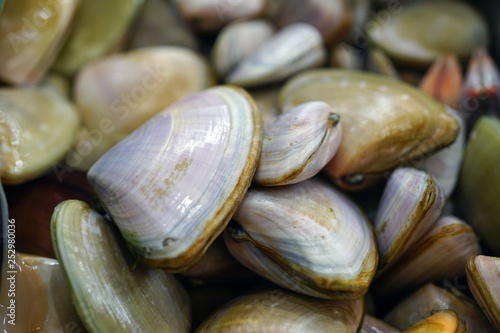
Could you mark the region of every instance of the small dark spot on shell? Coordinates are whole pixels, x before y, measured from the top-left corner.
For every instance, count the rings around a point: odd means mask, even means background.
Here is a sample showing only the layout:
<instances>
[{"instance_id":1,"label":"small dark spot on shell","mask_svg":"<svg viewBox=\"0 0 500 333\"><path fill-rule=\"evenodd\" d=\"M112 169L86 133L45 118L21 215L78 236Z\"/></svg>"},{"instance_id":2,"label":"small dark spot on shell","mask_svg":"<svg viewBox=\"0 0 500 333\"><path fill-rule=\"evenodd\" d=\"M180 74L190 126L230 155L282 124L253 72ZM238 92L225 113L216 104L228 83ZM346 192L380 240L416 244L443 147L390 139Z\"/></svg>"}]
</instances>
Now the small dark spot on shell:
<instances>
[{"instance_id":1,"label":"small dark spot on shell","mask_svg":"<svg viewBox=\"0 0 500 333\"><path fill-rule=\"evenodd\" d=\"M174 242L178 239L174 238L165 238L163 242L163 246L166 247L172 242Z\"/></svg>"},{"instance_id":2,"label":"small dark spot on shell","mask_svg":"<svg viewBox=\"0 0 500 333\"><path fill-rule=\"evenodd\" d=\"M347 175L343 177L342 176L342 181L349 185L356 186L363 184L365 177L363 174L350 174L352 175Z\"/></svg>"}]
</instances>

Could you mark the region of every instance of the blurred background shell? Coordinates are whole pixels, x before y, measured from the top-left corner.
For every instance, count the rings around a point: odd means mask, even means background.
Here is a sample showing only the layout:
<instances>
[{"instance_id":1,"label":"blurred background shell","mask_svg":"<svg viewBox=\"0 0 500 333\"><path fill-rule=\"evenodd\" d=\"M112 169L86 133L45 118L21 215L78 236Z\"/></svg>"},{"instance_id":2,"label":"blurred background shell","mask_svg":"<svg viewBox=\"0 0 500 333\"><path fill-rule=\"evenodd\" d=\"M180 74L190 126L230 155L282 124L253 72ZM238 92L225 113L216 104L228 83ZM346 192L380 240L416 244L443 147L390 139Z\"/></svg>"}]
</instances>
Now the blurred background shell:
<instances>
[{"instance_id":1,"label":"blurred background shell","mask_svg":"<svg viewBox=\"0 0 500 333\"><path fill-rule=\"evenodd\" d=\"M79 8L80 0L54 1L46 2L50 5L44 5L44 1L28 0L26 1L7 1L0 20L0 76L0 80L12 84L35 84L39 82L54 61L66 38L71 30L73 18ZM0 8L4 5L2 0Z\"/></svg>"},{"instance_id":2,"label":"blurred background shell","mask_svg":"<svg viewBox=\"0 0 500 333\"><path fill-rule=\"evenodd\" d=\"M81 114L83 127L80 131L72 150L65 158L68 165L79 170L86 171L109 149L157 113L172 103L191 94L207 88L215 83L214 75L205 57L189 49L172 46L160 46L133 50L128 52L101 58L88 64L80 70L76 78L74 88L74 100Z\"/></svg>"},{"instance_id":3,"label":"blurred background shell","mask_svg":"<svg viewBox=\"0 0 500 333\"><path fill-rule=\"evenodd\" d=\"M482 16L472 7L464 1L420 1L398 7L396 13L392 13L388 10L383 10L374 15L374 19L365 25L366 32L374 43L383 49L392 57L403 63L422 66L429 65L438 56L450 53L456 54L460 58L468 58L476 48L488 44L489 38L486 22ZM460 36L460 38L450 38L450 36Z\"/></svg>"},{"instance_id":4,"label":"blurred background shell","mask_svg":"<svg viewBox=\"0 0 500 333\"><path fill-rule=\"evenodd\" d=\"M209 0L173 0L178 7L180 12L188 23L194 30L204 32L211 32L219 30L226 25L237 20L247 20L256 17L262 13L266 4L266 0L255 0L251 1L235 0L231 1Z\"/></svg>"},{"instance_id":5,"label":"blurred background shell","mask_svg":"<svg viewBox=\"0 0 500 333\"><path fill-rule=\"evenodd\" d=\"M343 40L347 35L351 27L353 19L351 8L345 0L268 0L265 15L280 28L298 22L308 23L316 27L327 44L332 44Z\"/></svg>"},{"instance_id":6,"label":"blurred background shell","mask_svg":"<svg viewBox=\"0 0 500 333\"><path fill-rule=\"evenodd\" d=\"M199 43L195 35L189 28L184 20L171 0L144 0L144 4L130 32L130 36L128 44L128 48L133 49L145 47L165 45L166 46L178 46L196 50L199 48Z\"/></svg>"},{"instance_id":7,"label":"blurred background shell","mask_svg":"<svg viewBox=\"0 0 500 333\"><path fill-rule=\"evenodd\" d=\"M1 146L0 155L0 175L4 184L18 184L40 176L48 171L61 160L63 156L69 149L75 138L80 122L78 111L70 101L60 95L32 87L34 88L0 88L0 142ZM60 126L61 122L65 126Z\"/></svg>"},{"instance_id":8,"label":"blurred background shell","mask_svg":"<svg viewBox=\"0 0 500 333\"><path fill-rule=\"evenodd\" d=\"M71 33L59 54L53 66L54 70L61 73L66 76L72 76L82 67L87 63L96 59L106 54L119 46L123 41L124 35L143 4L143 0L109 0L105 1L97 0L82 0L78 11L74 21Z\"/></svg>"}]
</instances>

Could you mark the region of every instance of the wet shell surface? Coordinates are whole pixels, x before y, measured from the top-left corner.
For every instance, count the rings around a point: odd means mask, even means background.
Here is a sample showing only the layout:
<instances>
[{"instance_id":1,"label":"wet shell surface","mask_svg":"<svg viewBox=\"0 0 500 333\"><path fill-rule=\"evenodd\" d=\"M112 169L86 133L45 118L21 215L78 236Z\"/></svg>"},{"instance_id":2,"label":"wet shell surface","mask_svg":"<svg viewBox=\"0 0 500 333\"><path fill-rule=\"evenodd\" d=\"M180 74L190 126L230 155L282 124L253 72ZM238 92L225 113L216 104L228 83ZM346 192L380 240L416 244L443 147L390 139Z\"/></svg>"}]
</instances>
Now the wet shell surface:
<instances>
[{"instance_id":1,"label":"wet shell surface","mask_svg":"<svg viewBox=\"0 0 500 333\"><path fill-rule=\"evenodd\" d=\"M85 203L77 200L66 200L55 208L51 223L52 238L57 257L62 267L71 291L72 301L82 321L90 332L189 332L190 324L190 307L186 292L173 276L163 270L148 268L136 263L108 222Z\"/></svg>"},{"instance_id":2,"label":"wet shell surface","mask_svg":"<svg viewBox=\"0 0 500 333\"><path fill-rule=\"evenodd\" d=\"M424 332L433 333L466 333L467 331L465 323L461 320L455 311L451 310L440 310L442 311L437 311L430 315L429 317L425 318L413 326L403 332L404 333L426 333Z\"/></svg>"},{"instance_id":3,"label":"wet shell surface","mask_svg":"<svg viewBox=\"0 0 500 333\"><path fill-rule=\"evenodd\" d=\"M88 173L88 178L99 199L122 233L130 249L150 265L164 267L172 271L185 270L199 259L214 239L222 232L248 188L255 171L260 156L262 131L258 109L249 95L239 88L227 86L219 86L187 97L173 104L152 118L100 158Z\"/></svg>"},{"instance_id":4,"label":"wet shell surface","mask_svg":"<svg viewBox=\"0 0 500 333\"><path fill-rule=\"evenodd\" d=\"M226 82L245 87L250 87L283 80L296 73L303 70L320 66L326 61L326 52L321 35L313 26L305 23L296 23L288 26L279 31L273 36L266 41L252 53L246 57L230 72L226 78Z\"/></svg>"},{"instance_id":5,"label":"wet shell surface","mask_svg":"<svg viewBox=\"0 0 500 333\"><path fill-rule=\"evenodd\" d=\"M412 289L429 282L437 282L447 279L451 280L465 275L465 269L468 258L472 255L481 254L478 238L470 226L456 217L447 216L439 219L423 237L410 247L409 251L399 258L396 263L378 278L377 282L373 286L379 295L389 295Z\"/></svg>"},{"instance_id":6,"label":"wet shell surface","mask_svg":"<svg viewBox=\"0 0 500 333\"><path fill-rule=\"evenodd\" d=\"M259 185L271 186L293 184L312 177L316 174L332 159L340 144L342 132L339 115L333 113L330 106L323 102L309 102L298 106L286 113L280 115L274 122L264 126L262 154L253 181Z\"/></svg>"},{"instance_id":7,"label":"wet shell surface","mask_svg":"<svg viewBox=\"0 0 500 333\"><path fill-rule=\"evenodd\" d=\"M37 84L54 61L68 34L76 11L80 4L80 0L51 1L23 0L25 1L8 1L2 12L2 18L0 22L0 67L0 80L13 84ZM0 10L2 5L0 2Z\"/></svg>"},{"instance_id":8,"label":"wet shell surface","mask_svg":"<svg viewBox=\"0 0 500 333\"><path fill-rule=\"evenodd\" d=\"M492 117L481 117L472 131L466 147L458 189L459 207L463 214L465 220L469 222L495 256L500 256L500 207L499 203L500 197L500 120Z\"/></svg>"},{"instance_id":9,"label":"wet shell surface","mask_svg":"<svg viewBox=\"0 0 500 333\"><path fill-rule=\"evenodd\" d=\"M456 312L461 319L465 321L469 332L493 333L495 331L479 307L470 299L454 288L450 291L440 288L433 284L427 284L409 296L394 307L387 315L385 321L401 331L405 330L414 325L423 319L431 315L434 311L450 309Z\"/></svg>"},{"instance_id":10,"label":"wet shell surface","mask_svg":"<svg viewBox=\"0 0 500 333\"><path fill-rule=\"evenodd\" d=\"M314 298L295 294L287 291L275 290L264 291L240 297L230 302L210 317L197 329L196 333L213 332L247 332L260 333L264 332L283 333L326 332L356 332L362 321L364 308L363 300L350 301L328 300L319 300Z\"/></svg>"},{"instance_id":11,"label":"wet shell surface","mask_svg":"<svg viewBox=\"0 0 500 333\"><path fill-rule=\"evenodd\" d=\"M449 145L455 140L459 129L457 121L447 113L444 106L432 98L415 88L385 76L360 72L331 69L305 71L289 80L282 89L280 96L280 107L284 113L299 104L311 101L323 101L331 105L334 112L339 114L342 120L343 137L338 151L330 163L323 170L342 188L355 190L367 187L384 176L385 172L390 171L403 162L411 162Z\"/></svg>"},{"instance_id":12,"label":"wet shell surface","mask_svg":"<svg viewBox=\"0 0 500 333\"><path fill-rule=\"evenodd\" d=\"M380 257L379 274L392 265L402 253L411 249L413 244L426 233L439 216L444 205L444 195L431 176L425 172L409 168L398 168L391 176L382 196L377 213L374 226Z\"/></svg>"},{"instance_id":13,"label":"wet shell surface","mask_svg":"<svg viewBox=\"0 0 500 333\"><path fill-rule=\"evenodd\" d=\"M59 95L34 88L1 88L0 93L0 175L4 184L16 184L32 179L46 172L60 161L75 139L80 122L78 112L74 105Z\"/></svg>"},{"instance_id":14,"label":"wet shell surface","mask_svg":"<svg viewBox=\"0 0 500 333\"><path fill-rule=\"evenodd\" d=\"M293 185L250 189L232 218L239 224L230 226L224 235L226 244L232 255L244 265L258 274L279 285L297 292L320 298L354 299L362 297L366 292L375 272L378 257L373 232L367 220L358 208L347 198L332 187L314 179L310 179Z\"/></svg>"},{"instance_id":15,"label":"wet shell surface","mask_svg":"<svg viewBox=\"0 0 500 333\"><path fill-rule=\"evenodd\" d=\"M487 315L491 323L495 326L497 330L500 330L500 258L484 256L471 256L467 263L467 280L473 294L486 315Z\"/></svg>"},{"instance_id":16,"label":"wet shell surface","mask_svg":"<svg viewBox=\"0 0 500 333\"><path fill-rule=\"evenodd\" d=\"M69 288L59 264L57 260L38 256L23 254L16 254L15 259L9 260L9 264L15 260L15 268L9 268L7 274L5 270L3 277L8 278L7 282L13 283L15 287L14 319L8 315L7 305L13 297L10 288L1 288L0 301L3 305L0 310L0 320L9 333L44 332L62 333L84 331L84 325L80 320L75 309L72 304ZM13 319L16 325L6 324ZM11 279L14 273L15 279ZM13 253L10 249L9 254Z\"/></svg>"},{"instance_id":17,"label":"wet shell surface","mask_svg":"<svg viewBox=\"0 0 500 333\"><path fill-rule=\"evenodd\" d=\"M215 83L214 76L205 58L189 49L165 46L139 49L122 54L102 58L87 65L79 72L75 82L75 98L76 104L82 115L83 128L73 149L66 158L68 165L79 170L87 171L106 151L168 105L191 94L207 88Z\"/></svg>"},{"instance_id":18,"label":"wet shell surface","mask_svg":"<svg viewBox=\"0 0 500 333\"><path fill-rule=\"evenodd\" d=\"M366 314L364 318L364 320L362 328L361 333L399 333L399 331L382 321L378 319L367 314Z\"/></svg>"},{"instance_id":19,"label":"wet shell surface","mask_svg":"<svg viewBox=\"0 0 500 333\"><path fill-rule=\"evenodd\" d=\"M462 1L419 1L402 7L402 11L396 15L392 15L387 12L380 14L380 20L384 20L389 15L388 19L383 25L376 21L374 29L368 29L368 35L375 44L384 50L392 57L404 63L427 65L433 62L436 57L450 53L462 58L470 56L475 48L486 45L488 41L488 32L485 20L469 5ZM449 38L452 36L460 36L460 38Z\"/></svg>"}]
</instances>

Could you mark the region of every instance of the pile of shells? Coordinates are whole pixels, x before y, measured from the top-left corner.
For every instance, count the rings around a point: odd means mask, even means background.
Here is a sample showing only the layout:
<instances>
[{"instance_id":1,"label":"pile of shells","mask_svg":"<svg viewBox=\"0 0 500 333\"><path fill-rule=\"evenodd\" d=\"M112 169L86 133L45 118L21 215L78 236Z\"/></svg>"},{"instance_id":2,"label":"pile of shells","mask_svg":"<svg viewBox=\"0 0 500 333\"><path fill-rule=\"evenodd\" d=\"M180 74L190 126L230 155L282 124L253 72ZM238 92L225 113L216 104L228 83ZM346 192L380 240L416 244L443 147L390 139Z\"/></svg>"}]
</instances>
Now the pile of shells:
<instances>
[{"instance_id":1,"label":"pile of shells","mask_svg":"<svg viewBox=\"0 0 500 333\"><path fill-rule=\"evenodd\" d=\"M500 73L489 53L499 50L498 5L489 0L476 4L471 1L268 0L250 1L202 0L72 0L34 1L0 0L0 190L1 244L0 321L5 332L500 332Z\"/></svg>"}]
</instances>

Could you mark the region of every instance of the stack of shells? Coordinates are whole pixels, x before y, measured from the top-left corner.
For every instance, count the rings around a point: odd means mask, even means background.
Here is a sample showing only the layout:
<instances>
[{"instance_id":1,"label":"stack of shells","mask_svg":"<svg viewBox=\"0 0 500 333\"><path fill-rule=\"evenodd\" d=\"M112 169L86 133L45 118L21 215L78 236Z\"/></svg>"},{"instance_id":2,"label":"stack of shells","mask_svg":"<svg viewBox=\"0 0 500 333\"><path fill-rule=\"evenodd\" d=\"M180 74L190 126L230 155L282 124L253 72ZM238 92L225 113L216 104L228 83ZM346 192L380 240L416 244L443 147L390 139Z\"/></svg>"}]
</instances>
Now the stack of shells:
<instances>
[{"instance_id":1,"label":"stack of shells","mask_svg":"<svg viewBox=\"0 0 500 333\"><path fill-rule=\"evenodd\" d=\"M45 331L50 332L366 332L493 332L500 329L500 193L500 75L486 47L500 45L494 26L500 15L483 14L465 1L273 0L237 1L215 0L50 0L0 1L0 176L6 193L0 187L3 236L17 223L18 252L12 259L7 237L3 242L0 318L9 332ZM8 286L3 275L11 259L17 267L17 325L10 324ZM460 64L469 64L464 80Z\"/></svg>"}]
</instances>

